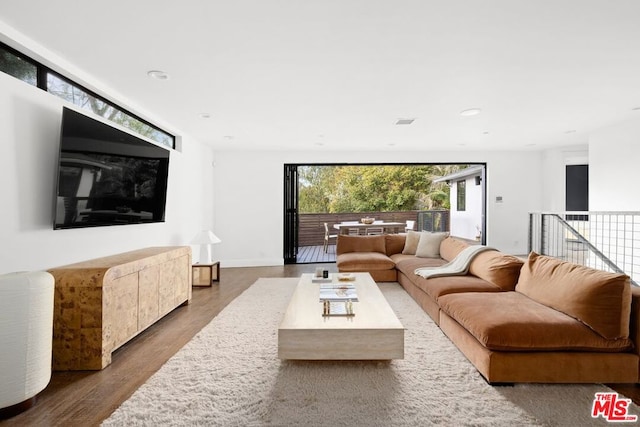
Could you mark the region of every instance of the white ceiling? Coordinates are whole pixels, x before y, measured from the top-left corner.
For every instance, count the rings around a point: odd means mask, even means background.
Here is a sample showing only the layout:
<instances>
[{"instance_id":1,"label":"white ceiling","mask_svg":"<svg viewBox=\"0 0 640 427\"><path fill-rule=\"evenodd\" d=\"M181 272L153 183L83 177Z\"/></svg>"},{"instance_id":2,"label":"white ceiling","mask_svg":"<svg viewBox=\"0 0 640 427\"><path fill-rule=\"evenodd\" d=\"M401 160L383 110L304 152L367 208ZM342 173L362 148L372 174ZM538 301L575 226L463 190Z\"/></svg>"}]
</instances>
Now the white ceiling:
<instances>
[{"instance_id":1,"label":"white ceiling","mask_svg":"<svg viewBox=\"0 0 640 427\"><path fill-rule=\"evenodd\" d=\"M253 0L134 0L89 1L69 0L1 0L0 21L94 77L100 86L111 88L144 111L148 111L179 133L189 134L220 149L373 150L533 150L586 143L590 131L640 115L640 75L640 0ZM163 82L147 77L148 70L165 70L171 78ZM482 108L480 116L464 117L458 113L469 108ZM412 125L394 125L398 118L416 118Z\"/></svg>"}]
</instances>

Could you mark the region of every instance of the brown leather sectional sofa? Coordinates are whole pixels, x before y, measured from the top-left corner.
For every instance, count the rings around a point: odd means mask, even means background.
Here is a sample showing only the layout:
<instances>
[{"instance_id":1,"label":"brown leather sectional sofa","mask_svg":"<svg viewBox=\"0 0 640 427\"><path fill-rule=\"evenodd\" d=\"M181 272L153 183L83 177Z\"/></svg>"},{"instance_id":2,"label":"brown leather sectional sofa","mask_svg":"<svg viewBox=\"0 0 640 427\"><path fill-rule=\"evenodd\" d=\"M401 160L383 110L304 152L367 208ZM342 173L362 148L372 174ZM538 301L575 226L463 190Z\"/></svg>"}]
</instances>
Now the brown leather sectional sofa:
<instances>
[{"instance_id":1,"label":"brown leather sectional sofa","mask_svg":"<svg viewBox=\"0 0 640 427\"><path fill-rule=\"evenodd\" d=\"M364 236L339 235L337 245L337 267L340 272L368 271L376 281L398 281L484 377L490 383L639 383L640 303L640 288L631 285L628 277L576 265L533 253L525 260L493 250L478 253L472 261L466 274L426 279L414 273L417 268L442 266L453 259L469 244L456 238L440 236L438 256L418 256L413 253L409 240L415 245L416 232L405 235Z\"/></svg>"}]
</instances>

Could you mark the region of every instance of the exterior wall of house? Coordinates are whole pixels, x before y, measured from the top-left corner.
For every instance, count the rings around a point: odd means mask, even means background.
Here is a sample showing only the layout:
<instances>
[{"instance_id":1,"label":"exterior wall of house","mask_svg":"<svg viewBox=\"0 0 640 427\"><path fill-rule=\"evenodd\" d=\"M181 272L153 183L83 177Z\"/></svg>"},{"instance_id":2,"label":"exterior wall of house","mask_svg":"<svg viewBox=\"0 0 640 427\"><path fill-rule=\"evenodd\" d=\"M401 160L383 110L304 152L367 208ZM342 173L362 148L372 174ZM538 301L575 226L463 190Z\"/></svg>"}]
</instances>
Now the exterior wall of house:
<instances>
[{"instance_id":1,"label":"exterior wall of house","mask_svg":"<svg viewBox=\"0 0 640 427\"><path fill-rule=\"evenodd\" d=\"M476 175L464 178L465 182L465 191L466 195L465 210L463 211L458 210L458 200L457 181L452 181L450 189L450 202L451 206L450 215L450 226L451 234L463 238L474 240L479 233L478 230L482 230L482 185L476 185L475 177L481 174Z\"/></svg>"},{"instance_id":2,"label":"exterior wall of house","mask_svg":"<svg viewBox=\"0 0 640 427\"><path fill-rule=\"evenodd\" d=\"M164 223L119 226L66 230L53 230L53 210L63 101L45 92L0 72L0 128L3 154L0 159L0 274L25 270L41 270L89 259L151 246L176 245L187 245L192 237L203 227L213 227L213 198L210 184L213 178L212 150L188 138L184 138L182 151L171 152L166 213Z\"/></svg>"}]
</instances>

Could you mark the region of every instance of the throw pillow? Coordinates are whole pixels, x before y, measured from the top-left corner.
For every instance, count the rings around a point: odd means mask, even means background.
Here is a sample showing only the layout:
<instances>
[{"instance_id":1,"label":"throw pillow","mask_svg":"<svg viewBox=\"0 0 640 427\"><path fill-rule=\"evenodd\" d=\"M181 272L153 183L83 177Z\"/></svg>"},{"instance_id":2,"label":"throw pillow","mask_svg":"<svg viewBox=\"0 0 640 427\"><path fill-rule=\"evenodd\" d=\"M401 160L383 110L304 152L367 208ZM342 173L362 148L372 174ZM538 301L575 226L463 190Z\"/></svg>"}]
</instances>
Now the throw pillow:
<instances>
[{"instance_id":1,"label":"throw pillow","mask_svg":"<svg viewBox=\"0 0 640 427\"><path fill-rule=\"evenodd\" d=\"M562 312L580 321L605 338L610 339L628 338L629 334L631 303L631 290L629 277L623 274L611 273L563 261L547 256L542 256L532 252L522 267L515 290L538 302Z\"/></svg>"},{"instance_id":2,"label":"throw pillow","mask_svg":"<svg viewBox=\"0 0 640 427\"><path fill-rule=\"evenodd\" d=\"M443 232L422 232L421 234L415 254L417 257L428 258L440 258L440 246L443 240L449 236L449 233Z\"/></svg>"},{"instance_id":3,"label":"throw pillow","mask_svg":"<svg viewBox=\"0 0 640 427\"><path fill-rule=\"evenodd\" d=\"M420 238L421 232L412 231L408 231L406 237L405 244L403 249L402 254L415 255Z\"/></svg>"}]
</instances>

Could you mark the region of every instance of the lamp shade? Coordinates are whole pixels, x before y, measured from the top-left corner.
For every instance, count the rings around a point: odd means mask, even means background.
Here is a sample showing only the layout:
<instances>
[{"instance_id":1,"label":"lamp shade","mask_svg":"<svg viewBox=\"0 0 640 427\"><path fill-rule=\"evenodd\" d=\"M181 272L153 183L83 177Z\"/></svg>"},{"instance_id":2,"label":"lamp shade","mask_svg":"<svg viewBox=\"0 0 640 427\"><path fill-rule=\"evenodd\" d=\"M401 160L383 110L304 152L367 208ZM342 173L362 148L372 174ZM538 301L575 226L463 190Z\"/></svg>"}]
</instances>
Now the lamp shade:
<instances>
[{"instance_id":1,"label":"lamp shade","mask_svg":"<svg viewBox=\"0 0 640 427\"><path fill-rule=\"evenodd\" d=\"M197 244L201 245L206 244L214 244L222 242L212 231L208 230L202 230L191 240L191 244Z\"/></svg>"},{"instance_id":2,"label":"lamp shade","mask_svg":"<svg viewBox=\"0 0 640 427\"><path fill-rule=\"evenodd\" d=\"M199 264L209 264L212 262L211 257L211 244L221 243L221 241L212 231L208 230L202 230L191 240L191 244L200 245L200 253Z\"/></svg>"}]
</instances>

